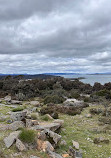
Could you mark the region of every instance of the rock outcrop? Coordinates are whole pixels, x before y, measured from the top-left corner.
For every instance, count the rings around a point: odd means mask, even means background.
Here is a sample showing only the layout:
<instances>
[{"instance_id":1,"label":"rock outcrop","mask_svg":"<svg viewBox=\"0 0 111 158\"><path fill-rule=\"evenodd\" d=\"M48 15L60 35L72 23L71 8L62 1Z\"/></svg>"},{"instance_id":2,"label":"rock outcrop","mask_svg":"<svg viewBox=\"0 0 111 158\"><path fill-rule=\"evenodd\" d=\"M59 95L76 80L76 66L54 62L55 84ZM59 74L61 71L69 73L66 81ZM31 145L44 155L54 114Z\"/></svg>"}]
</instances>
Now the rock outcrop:
<instances>
[{"instance_id":1,"label":"rock outcrop","mask_svg":"<svg viewBox=\"0 0 111 158\"><path fill-rule=\"evenodd\" d=\"M15 121L23 121L21 120L25 119L27 112L23 111L21 112L12 112L11 117L12 120Z\"/></svg>"}]
</instances>

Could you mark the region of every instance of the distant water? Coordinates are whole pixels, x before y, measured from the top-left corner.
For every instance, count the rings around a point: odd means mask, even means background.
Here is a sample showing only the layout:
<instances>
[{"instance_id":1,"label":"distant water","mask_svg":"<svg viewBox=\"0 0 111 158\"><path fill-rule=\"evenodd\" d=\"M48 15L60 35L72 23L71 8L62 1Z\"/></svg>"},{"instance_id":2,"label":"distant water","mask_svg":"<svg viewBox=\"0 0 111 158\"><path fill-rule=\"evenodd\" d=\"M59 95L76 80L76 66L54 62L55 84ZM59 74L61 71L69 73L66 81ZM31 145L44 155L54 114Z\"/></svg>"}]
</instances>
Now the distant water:
<instances>
[{"instance_id":1,"label":"distant water","mask_svg":"<svg viewBox=\"0 0 111 158\"><path fill-rule=\"evenodd\" d=\"M93 86L95 82L98 82L102 84L102 85L106 83L111 82L111 75L59 75L65 78L76 78L83 77L86 79L81 79L82 82L91 84Z\"/></svg>"}]
</instances>

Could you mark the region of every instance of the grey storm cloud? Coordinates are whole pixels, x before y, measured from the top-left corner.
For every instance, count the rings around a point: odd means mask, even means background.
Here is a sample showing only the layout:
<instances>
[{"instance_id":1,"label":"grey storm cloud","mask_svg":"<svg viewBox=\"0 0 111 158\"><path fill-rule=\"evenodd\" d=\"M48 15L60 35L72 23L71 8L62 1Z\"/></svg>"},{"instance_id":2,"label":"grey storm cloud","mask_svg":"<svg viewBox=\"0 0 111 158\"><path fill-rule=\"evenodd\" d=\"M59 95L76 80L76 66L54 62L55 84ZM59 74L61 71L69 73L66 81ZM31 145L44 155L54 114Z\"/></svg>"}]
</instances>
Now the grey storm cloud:
<instances>
[{"instance_id":1,"label":"grey storm cloud","mask_svg":"<svg viewBox=\"0 0 111 158\"><path fill-rule=\"evenodd\" d=\"M26 73L53 72L66 72L70 70L73 72L97 72L95 71L105 72L110 70L111 66L110 59L111 61L111 17L110 19L111 11L111 1L101 0L48 0L0 0L0 61L1 73L12 73L19 72Z\"/></svg>"}]
</instances>

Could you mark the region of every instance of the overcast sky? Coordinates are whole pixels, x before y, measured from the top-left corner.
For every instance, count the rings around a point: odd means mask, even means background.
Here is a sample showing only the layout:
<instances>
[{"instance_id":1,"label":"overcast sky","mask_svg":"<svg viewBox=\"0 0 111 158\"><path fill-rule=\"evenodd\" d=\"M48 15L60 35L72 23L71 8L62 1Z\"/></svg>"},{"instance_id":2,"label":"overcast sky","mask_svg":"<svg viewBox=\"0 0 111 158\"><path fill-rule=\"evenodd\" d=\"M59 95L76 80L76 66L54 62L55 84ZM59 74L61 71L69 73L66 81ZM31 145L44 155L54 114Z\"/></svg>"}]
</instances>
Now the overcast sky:
<instances>
[{"instance_id":1,"label":"overcast sky","mask_svg":"<svg viewBox=\"0 0 111 158\"><path fill-rule=\"evenodd\" d=\"M111 0L0 0L0 73L27 73L34 74L38 73L55 72L76 72L83 73L106 72L111 72Z\"/></svg>"}]
</instances>

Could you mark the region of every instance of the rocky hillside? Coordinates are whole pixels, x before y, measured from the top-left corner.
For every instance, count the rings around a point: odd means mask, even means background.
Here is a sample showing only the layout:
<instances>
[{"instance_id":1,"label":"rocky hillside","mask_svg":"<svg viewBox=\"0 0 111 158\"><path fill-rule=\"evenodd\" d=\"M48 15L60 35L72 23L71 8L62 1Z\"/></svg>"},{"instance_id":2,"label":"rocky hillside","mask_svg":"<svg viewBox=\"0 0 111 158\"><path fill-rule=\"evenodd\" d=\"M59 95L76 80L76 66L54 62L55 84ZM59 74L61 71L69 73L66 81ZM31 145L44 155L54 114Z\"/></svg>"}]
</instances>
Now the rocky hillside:
<instances>
[{"instance_id":1,"label":"rocky hillside","mask_svg":"<svg viewBox=\"0 0 111 158\"><path fill-rule=\"evenodd\" d=\"M109 158L111 154L111 121L110 116L111 112L110 103L106 110L105 106L100 103L86 103L82 100L72 99L67 99L61 104L53 104L51 103L45 104L43 99L39 97L26 101L12 100L11 96L7 96L0 99L0 158L95 158Z\"/></svg>"},{"instance_id":2,"label":"rocky hillside","mask_svg":"<svg viewBox=\"0 0 111 158\"><path fill-rule=\"evenodd\" d=\"M46 79L21 80L21 76L15 77L9 76L5 78L0 80L0 147L0 158L67 158L109 158L111 155L111 103L111 83L106 83L104 86L99 83L95 83L94 86L80 82L79 80L71 81L67 79L60 77L54 77Z\"/></svg>"}]
</instances>

